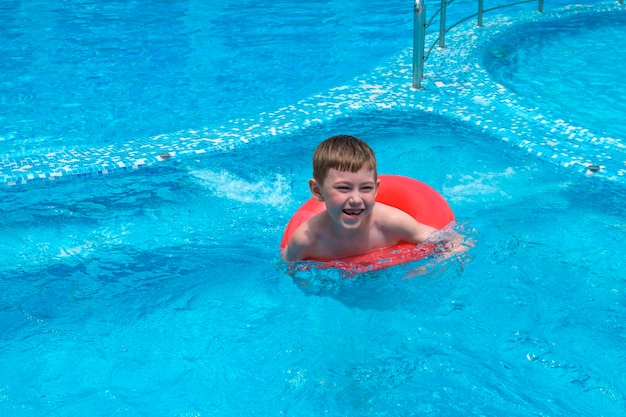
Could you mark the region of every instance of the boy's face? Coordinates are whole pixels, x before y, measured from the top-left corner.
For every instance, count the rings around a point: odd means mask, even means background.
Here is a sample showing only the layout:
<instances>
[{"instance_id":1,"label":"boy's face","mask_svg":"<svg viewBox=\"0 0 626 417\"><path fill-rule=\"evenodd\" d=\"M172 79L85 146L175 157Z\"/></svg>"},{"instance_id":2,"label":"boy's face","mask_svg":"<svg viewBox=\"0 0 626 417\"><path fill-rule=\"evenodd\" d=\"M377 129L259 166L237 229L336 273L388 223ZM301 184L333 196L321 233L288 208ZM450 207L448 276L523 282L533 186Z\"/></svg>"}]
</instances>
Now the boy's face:
<instances>
[{"instance_id":1,"label":"boy's face","mask_svg":"<svg viewBox=\"0 0 626 417\"><path fill-rule=\"evenodd\" d=\"M315 179L310 180L309 184L314 197L320 201L325 202L327 210L330 216L341 229L358 229L369 216L374 205L379 183L376 178L373 170L364 167L356 172L341 171L334 169L330 169L323 183L319 184Z\"/></svg>"}]
</instances>

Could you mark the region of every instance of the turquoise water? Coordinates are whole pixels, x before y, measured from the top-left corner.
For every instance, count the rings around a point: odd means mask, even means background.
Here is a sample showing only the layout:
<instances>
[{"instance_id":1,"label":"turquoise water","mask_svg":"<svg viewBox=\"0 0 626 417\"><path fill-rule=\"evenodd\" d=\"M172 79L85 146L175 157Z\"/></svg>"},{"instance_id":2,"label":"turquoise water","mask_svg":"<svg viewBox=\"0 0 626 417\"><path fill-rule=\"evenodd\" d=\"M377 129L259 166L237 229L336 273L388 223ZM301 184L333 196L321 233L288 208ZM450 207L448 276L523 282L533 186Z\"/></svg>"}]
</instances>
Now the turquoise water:
<instances>
[{"instance_id":1,"label":"turquoise water","mask_svg":"<svg viewBox=\"0 0 626 417\"><path fill-rule=\"evenodd\" d=\"M234 118L248 117L285 106L351 79L357 74L368 71L398 50L410 44L412 15L402 1L337 2L333 1L292 2L283 0L268 3L253 1L157 1L99 2L75 0L28 3L9 1L0 5L4 26L0 33L0 105L2 155L20 155L79 146L108 145L180 130L220 124ZM362 13L371 8L385 13Z\"/></svg>"},{"instance_id":2,"label":"turquoise water","mask_svg":"<svg viewBox=\"0 0 626 417\"><path fill-rule=\"evenodd\" d=\"M86 0L67 1L3 2L0 11L4 25L0 33L0 116L0 140L2 157L26 156L78 147L107 146L182 130L221 125L232 119L252 117L263 111L272 111L344 83L386 61L393 53L412 45L412 4L403 0L343 1L320 0L296 3L284 0L270 2L244 1L203 2L195 1L133 1L100 3ZM474 1L458 0L448 11L449 22L475 12ZM513 10L537 8L534 3ZM560 0L550 7L568 3ZM437 7L428 5L431 14Z\"/></svg>"},{"instance_id":3,"label":"turquoise water","mask_svg":"<svg viewBox=\"0 0 626 417\"><path fill-rule=\"evenodd\" d=\"M21 416L203 416L283 415L312 416L602 415L621 416L626 408L624 319L626 312L623 244L626 233L623 185L568 171L517 149L472 125L421 111L359 111L313 127L209 156L174 158L149 168L82 180L37 183L0 189L0 415ZM137 96L141 80L157 78L160 70L193 72L193 60L182 61L180 39L201 38L192 28L211 27L221 41L244 41L219 30L256 35L253 49L239 45L229 51L254 56L237 64L257 75L264 67L248 65L274 52L281 63L315 45L276 51L275 37L260 34L279 10L284 18L310 22L299 29L309 33L323 21L319 40L327 50L344 19L356 19L363 3L321 1L295 8L282 3L261 13L263 4L200 6L192 2L114 3L46 3L27 9L20 2L4 2L1 7L36 28L58 18L62 23L29 38L6 29L3 36L21 41L0 44L6 49L17 45L39 57L42 66L17 69L2 58L7 71L22 71L25 78L3 79L5 97L17 97L1 116L16 133L3 136L8 155L111 139L116 132L121 139L219 122L236 108L243 115L311 94L361 71L411 42L392 34L398 19L410 26L410 19L390 2L386 13L345 29L347 40L331 52L333 65L269 71L280 89L267 80L246 92L211 72L198 71L181 85L170 86L176 75L161 78ZM311 154L320 140L338 133L351 133L369 142L378 155L380 171L416 177L442 192L456 214L458 230L476 243L472 251L446 260L435 257L347 280L329 271L288 275L276 248L291 213L307 198ZM76 83L79 109L57 107L51 116L35 95L18 95L15 85L26 82L57 97L73 84L44 73L54 53L37 52L43 44L60 53L60 67L71 73L64 48L74 42L94 56L91 65L118 80L107 94L93 94L94 84ZM227 49L220 49L205 68L226 68ZM149 45L164 56L152 66L139 51ZM101 46L102 36L125 32L107 48L89 49L89 41ZM301 44L285 25L283 42ZM106 114L110 123L94 124L92 114ZM126 54L134 50L138 55L134 72ZM199 15L193 26L172 24ZM327 18L309 18L308 6ZM62 43L53 34L73 34ZM125 106L110 100L127 95ZM68 28L82 27L84 39ZM198 94L205 82L212 94ZM345 61L356 53L368 57ZM380 33L380 46L371 36ZM120 59L107 64L118 52Z\"/></svg>"},{"instance_id":4,"label":"turquoise water","mask_svg":"<svg viewBox=\"0 0 626 417\"><path fill-rule=\"evenodd\" d=\"M625 288L623 240L626 236L623 187L583 177L571 177L553 165L522 155L502 142L442 118L417 113L383 112L357 116L308 131L280 145L259 145L185 166L175 164L128 175L16 189L2 199L1 361L0 408L5 415L168 415L321 415L455 415L621 415L626 404L623 394ZM457 215L459 229L477 242L469 254L443 261L435 258L347 280L326 272L289 278L276 250L287 218L307 195L308 159L292 156L310 154L318 141L336 131L349 131L369 141L379 156L381 170L420 178L442 191Z\"/></svg>"},{"instance_id":5,"label":"turquoise water","mask_svg":"<svg viewBox=\"0 0 626 417\"><path fill-rule=\"evenodd\" d=\"M622 118L626 112L626 104L623 99L626 95L626 87L619 80L626 78L626 57L622 52L621 40L626 36L626 13L614 13L600 16L571 16L551 25L531 24L524 28L524 37L512 31L498 38L490 47L490 53L485 56L485 66L500 82L531 103L552 112L553 116L578 126L585 127L598 134L622 139L626 138L626 128Z\"/></svg>"}]
</instances>

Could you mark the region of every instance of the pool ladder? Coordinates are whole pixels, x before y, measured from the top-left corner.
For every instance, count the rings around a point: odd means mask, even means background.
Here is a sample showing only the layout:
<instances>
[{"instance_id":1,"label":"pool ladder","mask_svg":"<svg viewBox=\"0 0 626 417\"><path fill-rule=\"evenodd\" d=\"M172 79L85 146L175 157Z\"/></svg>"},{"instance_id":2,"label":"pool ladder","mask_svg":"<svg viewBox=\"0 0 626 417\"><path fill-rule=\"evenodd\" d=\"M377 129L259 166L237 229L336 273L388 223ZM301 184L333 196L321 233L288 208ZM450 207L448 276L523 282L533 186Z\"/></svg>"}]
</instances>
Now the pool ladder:
<instances>
[{"instance_id":1,"label":"pool ladder","mask_svg":"<svg viewBox=\"0 0 626 417\"><path fill-rule=\"evenodd\" d=\"M455 0L441 0L441 4L427 23L426 18L426 8L424 0L414 0L414 26L413 49L413 69L412 88L415 90L422 90L421 80L423 79L424 63L437 43L441 49L445 47L445 35L449 30L471 18L477 17L477 26L482 27L483 13L506 7L513 6L538 1L538 12L543 12L544 0L523 0L509 3L488 9L484 9L484 0L478 0L478 12L462 19L447 28L446 27L446 8ZM430 46L426 50L425 39L425 30L432 22L437 15L440 15L439 22L439 35ZM620 4L624 4L624 0L619 0Z\"/></svg>"}]
</instances>

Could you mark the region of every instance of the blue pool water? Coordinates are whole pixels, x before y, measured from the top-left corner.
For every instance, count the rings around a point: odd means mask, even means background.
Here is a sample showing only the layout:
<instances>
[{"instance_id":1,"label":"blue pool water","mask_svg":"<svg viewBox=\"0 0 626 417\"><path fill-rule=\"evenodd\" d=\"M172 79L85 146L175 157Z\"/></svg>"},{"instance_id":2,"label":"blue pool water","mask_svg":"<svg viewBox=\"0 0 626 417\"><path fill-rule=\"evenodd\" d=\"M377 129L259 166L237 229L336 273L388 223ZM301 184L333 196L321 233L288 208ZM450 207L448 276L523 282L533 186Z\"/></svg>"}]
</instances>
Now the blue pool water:
<instances>
[{"instance_id":1,"label":"blue pool water","mask_svg":"<svg viewBox=\"0 0 626 417\"><path fill-rule=\"evenodd\" d=\"M400 112L381 112L338 121L298 136L280 146L261 145L184 167L165 167L121 176L60 184L54 188L23 187L3 200L2 281L2 411L7 415L78 415L87 410L96 415L245 415L254 414L337 415L620 415L624 408L624 291L624 187L572 175L536 158L523 155L499 141L439 117ZM292 157L311 153L318 139L346 129L368 140L378 153L381 171L419 177L441 190L456 212L461 229L478 242L469 255L444 261L434 259L344 281L331 273L289 278L278 258L276 246L286 220L305 197L309 159ZM459 147L458 138L480 139ZM269 151L279 164L267 164Z\"/></svg>"},{"instance_id":2,"label":"blue pool water","mask_svg":"<svg viewBox=\"0 0 626 417\"><path fill-rule=\"evenodd\" d=\"M3 89L0 99L3 123L0 131L1 155L27 154L95 144L114 144L180 130L224 123L230 119L254 116L262 111L274 110L334 86L368 70L411 41L411 12L398 1L393 4L380 0L345 5L340 2L327 1L299 2L280 0L267 3L255 1L136 1L105 3L81 0L66 1L39 1L26 5L16 1L3 2L0 11L5 26L0 34L1 78ZM364 6L386 13L363 13Z\"/></svg>"},{"instance_id":3,"label":"blue pool water","mask_svg":"<svg viewBox=\"0 0 626 417\"><path fill-rule=\"evenodd\" d=\"M626 13L596 15L577 15L561 19L557 25L533 24L525 29L525 36L520 37L514 30L497 38L490 47L490 52L485 57L485 65L498 81L510 88L517 94L528 99L532 103L548 109L557 117L614 138L626 139L626 127L622 118L626 111L626 85L617 81L626 77L626 56L622 53L620 40L626 38ZM603 62L593 65L600 54Z\"/></svg>"},{"instance_id":4,"label":"blue pool water","mask_svg":"<svg viewBox=\"0 0 626 417\"><path fill-rule=\"evenodd\" d=\"M123 143L138 146L131 137L225 124L225 131L251 129L233 149L182 153L141 169L119 170L85 179L45 180L5 186L0 191L0 415L21 416L132 416L272 415L429 416L484 415L621 416L626 408L625 359L626 282L623 274L626 230L623 182L592 174L569 169L575 157L601 158L595 141L577 141L578 148L566 146L556 132L542 149L543 125L528 123L537 113L525 113L507 91L500 91L501 103L492 98L489 76L498 77L498 66L489 67L484 84L465 96L450 74L435 78L429 66L423 101L405 102L386 81L406 68L391 57L391 69L384 62L354 90L345 78L358 76L342 65L340 78L311 82L292 96L301 109L322 108L299 119L286 111L274 115L297 121L320 120L270 135L254 136L268 115L242 123L190 116L182 103L176 121L155 102L155 131L150 131L140 109L120 122ZM367 140L377 153L380 172L412 176L430 184L446 197L457 216L457 229L476 242L470 252L445 260L436 257L347 280L329 271L288 275L276 251L285 223L307 195L311 153L321 140L336 133L350 133ZM14 117L5 107L6 122L48 134L6 138L7 154L52 153L69 143L100 153L118 145L99 143L100 127L89 122L89 112L48 119ZM192 2L155 2L145 8L131 2L103 8L112 16L126 15L125 23L153 7L154 29L164 8L181 19L200 7L202 15L222 16L210 25L235 22L246 11L196 5ZM355 7L320 1L315 4L328 12L327 27L357 12ZM264 84L270 95L265 103L242 104L242 115L281 106L280 92ZM382 43L389 50L360 51L375 60L395 55L406 43L391 36ZM366 46L371 28L348 35L346 57ZM67 14L60 2L43 11L25 13L31 21ZM127 89L136 84L127 70L119 70L120 83ZM383 14L376 32L385 32L396 11ZM104 12L93 3L84 3L83 17ZM67 141L57 139L61 119L68 121ZM605 152L620 158L618 137ZM556 111L562 107L537 99L536 105ZM273 21L268 15L257 13L251 23ZM490 40L476 58L482 60L493 45ZM247 95L234 88L227 93L244 100ZM281 4L290 17L301 11ZM546 146L555 148L556 157L545 156ZM220 95L221 83L206 81ZM185 145L185 134L170 137ZM262 30L250 23L240 30ZM370 71L369 62L353 72ZM17 103L16 114L29 107Z\"/></svg>"}]
</instances>

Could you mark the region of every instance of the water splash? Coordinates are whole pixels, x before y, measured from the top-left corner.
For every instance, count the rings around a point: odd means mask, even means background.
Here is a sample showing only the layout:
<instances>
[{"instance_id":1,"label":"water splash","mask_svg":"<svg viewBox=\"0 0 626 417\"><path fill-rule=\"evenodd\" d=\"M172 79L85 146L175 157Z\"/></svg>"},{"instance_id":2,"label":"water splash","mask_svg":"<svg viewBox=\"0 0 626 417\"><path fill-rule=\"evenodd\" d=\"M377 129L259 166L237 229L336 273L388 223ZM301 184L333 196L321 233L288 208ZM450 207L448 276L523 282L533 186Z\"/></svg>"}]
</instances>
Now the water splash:
<instances>
[{"instance_id":1,"label":"water splash","mask_svg":"<svg viewBox=\"0 0 626 417\"><path fill-rule=\"evenodd\" d=\"M245 203L257 203L275 207L281 207L288 206L292 203L291 188L285 177L277 173L273 179L269 177L258 180L249 181L223 170L218 172L208 169L195 170L190 171L189 175L194 178L204 187L216 196L226 198Z\"/></svg>"},{"instance_id":2,"label":"water splash","mask_svg":"<svg viewBox=\"0 0 626 417\"><path fill-rule=\"evenodd\" d=\"M501 172L479 172L475 171L462 177L459 183L451 187L444 187L444 193L447 199L453 203L481 201L488 196L499 198L510 198L501 183L510 179L516 174L515 169L509 167Z\"/></svg>"}]
</instances>

